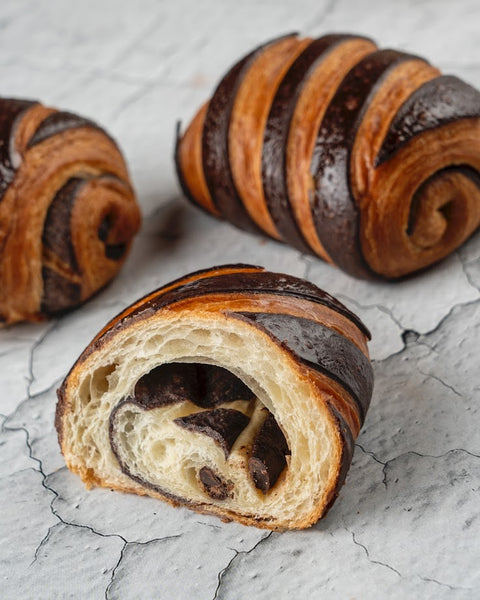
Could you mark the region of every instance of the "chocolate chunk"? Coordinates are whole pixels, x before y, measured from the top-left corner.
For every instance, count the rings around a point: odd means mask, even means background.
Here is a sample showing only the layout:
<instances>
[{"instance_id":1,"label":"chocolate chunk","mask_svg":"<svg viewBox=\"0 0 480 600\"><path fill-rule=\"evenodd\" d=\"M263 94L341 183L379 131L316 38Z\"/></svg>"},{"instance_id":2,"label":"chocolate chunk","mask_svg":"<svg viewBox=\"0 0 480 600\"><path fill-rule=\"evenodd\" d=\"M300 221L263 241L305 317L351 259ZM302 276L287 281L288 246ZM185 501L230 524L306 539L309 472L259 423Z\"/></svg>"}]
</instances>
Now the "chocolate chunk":
<instances>
[{"instance_id":1,"label":"chocolate chunk","mask_svg":"<svg viewBox=\"0 0 480 600\"><path fill-rule=\"evenodd\" d=\"M269 413L254 441L251 457L248 462L249 471L256 488L266 493L274 486L287 463L285 456L291 454L284 435L282 431L271 413Z\"/></svg>"},{"instance_id":2,"label":"chocolate chunk","mask_svg":"<svg viewBox=\"0 0 480 600\"><path fill-rule=\"evenodd\" d=\"M174 419L176 424L190 431L197 433L202 433L213 438L216 443L222 448L227 459L235 441L243 430L249 424L249 418L239 411L232 409L219 408L191 414L187 416Z\"/></svg>"},{"instance_id":3,"label":"chocolate chunk","mask_svg":"<svg viewBox=\"0 0 480 600\"><path fill-rule=\"evenodd\" d=\"M193 401L199 406L206 408L214 407L225 402L230 402L238 400L251 400L255 397L252 391L236 376L226 369L214 365L202 364L197 364L198 390L198 394L197 399Z\"/></svg>"},{"instance_id":4,"label":"chocolate chunk","mask_svg":"<svg viewBox=\"0 0 480 600\"><path fill-rule=\"evenodd\" d=\"M214 499L219 500L224 500L231 495L231 492L233 488L233 484L225 482L211 469L207 467L203 467L199 472L199 477L207 494Z\"/></svg>"},{"instance_id":5,"label":"chocolate chunk","mask_svg":"<svg viewBox=\"0 0 480 600\"><path fill-rule=\"evenodd\" d=\"M70 229L71 215L75 200L79 191L86 181L81 178L71 178L59 190L56 194L48 209L43 229L42 240L43 245L57 255L73 272L78 273L78 267L72 242Z\"/></svg>"},{"instance_id":6,"label":"chocolate chunk","mask_svg":"<svg viewBox=\"0 0 480 600\"><path fill-rule=\"evenodd\" d=\"M170 363L158 366L138 380L134 390L134 395L132 399L135 403L147 410L181 402L188 400L192 401L196 398L197 390L197 373L195 364L183 363Z\"/></svg>"},{"instance_id":7,"label":"chocolate chunk","mask_svg":"<svg viewBox=\"0 0 480 600\"><path fill-rule=\"evenodd\" d=\"M81 303L81 285L71 281L59 273L47 267L42 267L43 287L43 294L41 304L41 312L47 315L51 315L60 313Z\"/></svg>"}]
</instances>

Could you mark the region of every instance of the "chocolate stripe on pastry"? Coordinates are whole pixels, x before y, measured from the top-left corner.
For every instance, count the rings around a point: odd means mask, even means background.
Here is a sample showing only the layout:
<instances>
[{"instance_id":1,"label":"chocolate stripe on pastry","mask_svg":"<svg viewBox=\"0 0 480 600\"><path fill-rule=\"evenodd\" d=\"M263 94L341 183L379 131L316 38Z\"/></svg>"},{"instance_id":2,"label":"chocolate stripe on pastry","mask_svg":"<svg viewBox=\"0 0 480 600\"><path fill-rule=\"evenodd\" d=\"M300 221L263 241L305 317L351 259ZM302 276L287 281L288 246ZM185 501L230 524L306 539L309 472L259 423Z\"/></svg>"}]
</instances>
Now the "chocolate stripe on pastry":
<instances>
[{"instance_id":1,"label":"chocolate stripe on pastry","mask_svg":"<svg viewBox=\"0 0 480 600\"><path fill-rule=\"evenodd\" d=\"M0 146L2 150L0 170L0 188L3 192L0 207L0 310L6 324L24 320L39 320L79 305L107 284L121 268L140 223L140 215L123 157L114 141L100 128L86 119L45 107L38 103L0 99Z\"/></svg>"},{"instance_id":2,"label":"chocolate stripe on pastry","mask_svg":"<svg viewBox=\"0 0 480 600\"><path fill-rule=\"evenodd\" d=\"M35 102L25 100L7 99L0 99L0 139L2 142L0 145L0 201L14 177L16 167L15 160L12 154L13 146L12 142L15 138L16 128L19 120L28 109L35 105Z\"/></svg>"},{"instance_id":3,"label":"chocolate stripe on pastry","mask_svg":"<svg viewBox=\"0 0 480 600\"><path fill-rule=\"evenodd\" d=\"M391 50L380 50L363 59L345 78L332 101L325 115L317 137L317 141L312 161L311 171L315 181L315 195L312 208L318 234L329 255L338 266L350 274L360 278L369 278L373 275L364 260L360 244L358 228L359 222L359 212L350 191L349 174L349 161L350 149L366 103L389 70L406 60L416 60L416 57Z\"/></svg>"},{"instance_id":4,"label":"chocolate stripe on pastry","mask_svg":"<svg viewBox=\"0 0 480 600\"><path fill-rule=\"evenodd\" d=\"M427 82L415 91L401 107L390 126L388 134L385 139L376 161L377 166L389 159L399 148L407 144L409 140L425 131L437 128L455 121L459 119L480 117L480 94L476 89L454 76L441 76Z\"/></svg>"},{"instance_id":5,"label":"chocolate stripe on pastry","mask_svg":"<svg viewBox=\"0 0 480 600\"><path fill-rule=\"evenodd\" d=\"M340 314L332 330L327 316L342 306L333 299L327 305L310 302L298 290L308 290L308 298L332 298L310 284L291 278L296 295L284 296L290 282L290 276L266 272L254 267L234 265L207 270L188 275L135 303L98 335L77 361L58 392L56 422L61 448L69 468L80 475L87 485L100 485L157 497L207 513L261 527L275 529L308 527L325 514L337 495L350 463L353 443L369 405L372 388L372 370L368 359L365 330ZM226 299L210 302L203 286L216 281L216 289L229 288L221 283L237 276L247 277L248 286L237 289L233 278ZM239 306L251 306L251 310L235 310L235 299L243 298ZM351 341L352 327L360 344ZM186 288L189 298L180 301ZM269 312L255 309L263 304ZM142 318L126 318L130 313Z\"/></svg>"},{"instance_id":6,"label":"chocolate stripe on pastry","mask_svg":"<svg viewBox=\"0 0 480 600\"><path fill-rule=\"evenodd\" d=\"M292 35L283 37L260 46L246 56L227 73L217 87L209 103L203 128L202 141L202 155L205 178L213 201L222 216L242 229L256 233L261 232L244 207L236 189L229 162L229 125L236 93L246 72L260 53L270 45L277 43Z\"/></svg>"},{"instance_id":7,"label":"chocolate stripe on pastry","mask_svg":"<svg viewBox=\"0 0 480 600\"><path fill-rule=\"evenodd\" d=\"M58 111L50 114L41 122L28 144L28 148L40 143L51 137L62 133L70 129L82 127L89 127L98 128L98 126L92 121L71 113L62 111Z\"/></svg>"},{"instance_id":8,"label":"chocolate stripe on pastry","mask_svg":"<svg viewBox=\"0 0 480 600\"><path fill-rule=\"evenodd\" d=\"M316 40L296 39L296 48L284 56L283 70L274 42L267 46L273 54L270 62L266 61L267 51L260 49L233 66L226 78L235 76L235 85L222 86L222 100L215 109L215 119L223 124L215 144L203 146L202 159L187 160L210 131L203 122L204 105L181 138L177 139L177 170L181 182L193 182L189 192L203 209L242 228L250 214L261 232L332 263L357 278L394 280L436 263L462 244L480 225L480 191L466 174L480 172L480 92L453 76L445 76L421 58L393 50L378 50L372 42L359 36L330 35ZM257 86L253 103L237 100L242 94L240 85L263 59L261 76ZM214 162L216 181L209 187L212 197L219 188L223 204L236 207L225 211L210 200L201 182ZM232 155L245 165L241 186L232 183ZM268 115L266 122L259 117L261 97ZM408 224L413 211L419 217L413 228ZM261 162L261 182L252 176ZM259 157L257 142L263 136L263 147ZM422 208L418 211L409 207L413 201ZM222 187L224 179L232 184ZM253 122L259 131L253 132Z\"/></svg>"},{"instance_id":9,"label":"chocolate stripe on pastry","mask_svg":"<svg viewBox=\"0 0 480 600\"><path fill-rule=\"evenodd\" d=\"M286 152L292 117L302 88L312 70L317 68L323 57L336 45L352 37L343 35L328 35L313 41L293 63L280 84L271 106L264 132L264 142L262 156L262 170L265 198L269 210L283 241L306 253L311 253L311 249L303 237L297 225L289 199L286 168Z\"/></svg>"},{"instance_id":10,"label":"chocolate stripe on pastry","mask_svg":"<svg viewBox=\"0 0 480 600\"><path fill-rule=\"evenodd\" d=\"M267 493L276 483L280 475L287 465L286 456L291 454L284 435L271 413L269 413L254 440L251 455L248 461L249 472L252 478L256 488L260 489L263 493Z\"/></svg>"},{"instance_id":11,"label":"chocolate stripe on pastry","mask_svg":"<svg viewBox=\"0 0 480 600\"><path fill-rule=\"evenodd\" d=\"M369 360L355 345L346 338L321 324L315 322L310 319L300 318L284 314L250 313L241 313L242 316L261 326L308 365L322 372L342 385L347 392L351 394L358 407L360 419L362 425L369 405L373 388L373 371Z\"/></svg>"},{"instance_id":12,"label":"chocolate stripe on pastry","mask_svg":"<svg viewBox=\"0 0 480 600\"><path fill-rule=\"evenodd\" d=\"M321 304L333 309L345 316L361 329L366 337L370 340L370 333L361 320L336 299L313 284L305 280L286 275L279 281L277 277L271 276L268 272L263 271L259 272L240 272L231 274L227 273L213 278L203 278L181 285L166 293L155 297L125 316L131 317L151 308L157 309L182 300L202 295L226 293L238 293L247 292L255 294L271 294L297 297Z\"/></svg>"}]
</instances>

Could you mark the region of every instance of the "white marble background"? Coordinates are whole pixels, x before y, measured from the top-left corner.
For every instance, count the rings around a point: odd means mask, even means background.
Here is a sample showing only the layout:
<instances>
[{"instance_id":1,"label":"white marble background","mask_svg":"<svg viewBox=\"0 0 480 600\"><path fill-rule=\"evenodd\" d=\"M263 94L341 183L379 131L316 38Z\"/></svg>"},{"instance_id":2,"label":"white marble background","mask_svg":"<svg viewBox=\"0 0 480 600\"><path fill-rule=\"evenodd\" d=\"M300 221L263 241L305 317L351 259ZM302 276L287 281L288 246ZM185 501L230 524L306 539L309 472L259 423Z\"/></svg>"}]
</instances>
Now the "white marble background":
<instances>
[{"instance_id":1,"label":"white marble background","mask_svg":"<svg viewBox=\"0 0 480 600\"><path fill-rule=\"evenodd\" d=\"M480 5L476 0L451 1L245 0L238 2L207 0L64 1L0 0L0 94L32 98L88 116L104 124L119 141L129 161L145 220L127 265L116 281L95 299L71 315L45 324L24 324L0 331L0 598L5 599L167 599L180 600L318 598L467 599L480 598L480 435L479 431L480 235L431 271L398 285L360 283L316 260L269 241L254 238L198 213L181 199L172 166L172 144L176 119L188 120L229 65L257 43L292 29L317 35L332 31L351 31L370 35L383 45L415 52L479 87ZM58 448L53 424L55 390L78 354L108 319L137 297L190 270L230 261L252 262L307 278L336 295L360 314L373 332L372 352L376 376L374 397L344 489L328 517L308 531L279 534L222 522L152 500L101 490L87 492L78 478L66 470Z\"/></svg>"}]
</instances>

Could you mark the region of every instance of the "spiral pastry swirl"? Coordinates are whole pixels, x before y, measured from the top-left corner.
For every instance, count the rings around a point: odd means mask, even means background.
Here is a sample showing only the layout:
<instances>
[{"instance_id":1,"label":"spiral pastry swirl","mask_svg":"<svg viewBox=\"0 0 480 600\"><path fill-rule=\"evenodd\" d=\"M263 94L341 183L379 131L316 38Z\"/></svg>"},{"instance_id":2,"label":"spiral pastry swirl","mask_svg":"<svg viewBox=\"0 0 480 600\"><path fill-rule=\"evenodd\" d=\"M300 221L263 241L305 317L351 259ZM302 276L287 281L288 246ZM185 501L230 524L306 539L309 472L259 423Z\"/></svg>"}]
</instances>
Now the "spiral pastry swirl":
<instances>
[{"instance_id":1,"label":"spiral pastry swirl","mask_svg":"<svg viewBox=\"0 0 480 600\"><path fill-rule=\"evenodd\" d=\"M138 301L109 323L86 348L59 389L56 419L60 445L69 469L81 476L87 486L97 485L153 496L203 512L269 529L306 528L325 514L337 496L350 465L355 440L364 421L372 393L373 373L367 351L368 330L346 307L308 281L246 265L229 265L189 274Z\"/></svg>"},{"instance_id":2,"label":"spiral pastry swirl","mask_svg":"<svg viewBox=\"0 0 480 600\"><path fill-rule=\"evenodd\" d=\"M332 263L355 277L395 279L424 268L445 257L465 241L480 225L480 93L456 77L443 75L423 58L393 50L380 50L371 40L357 36L336 34L314 39L301 39L291 34L261 46L234 65L221 81L209 101L199 111L183 135L177 134L176 169L185 195L197 206L245 230L264 234Z\"/></svg>"},{"instance_id":3,"label":"spiral pastry swirl","mask_svg":"<svg viewBox=\"0 0 480 600\"><path fill-rule=\"evenodd\" d=\"M0 320L5 324L23 320L38 320L70 309L82 303L111 280L121 267L140 224L140 215L123 157L114 141L96 124L73 114L46 107L36 102L13 99L0 99Z\"/></svg>"}]
</instances>

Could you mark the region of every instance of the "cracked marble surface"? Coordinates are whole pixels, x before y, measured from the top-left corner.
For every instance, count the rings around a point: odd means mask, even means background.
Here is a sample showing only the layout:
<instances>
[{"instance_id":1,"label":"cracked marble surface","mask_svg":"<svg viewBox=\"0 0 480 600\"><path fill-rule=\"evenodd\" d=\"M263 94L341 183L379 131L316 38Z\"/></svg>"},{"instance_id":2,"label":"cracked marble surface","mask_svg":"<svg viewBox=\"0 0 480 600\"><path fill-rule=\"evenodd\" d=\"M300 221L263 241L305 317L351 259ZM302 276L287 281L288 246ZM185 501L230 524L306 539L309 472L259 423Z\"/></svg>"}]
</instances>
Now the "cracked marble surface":
<instances>
[{"instance_id":1,"label":"cracked marble surface","mask_svg":"<svg viewBox=\"0 0 480 600\"><path fill-rule=\"evenodd\" d=\"M448 1L298 0L294 3L248 0L234 5L216 0L175 2L90 0L74 4L57 1L3 0L0 6L0 70L4 95L35 98L103 122L120 143L129 162L145 221L124 271L105 291L74 313L48 323L23 324L0 331L0 597L6 600L68 598L211 600L247 598L403 598L468 599L480 597L480 379L477 371L480 338L480 234L432 270L397 285L358 282L326 265L283 246L244 234L195 211L181 199L173 172L172 147L176 120L188 121L228 65L256 43L292 29L316 35L331 31L354 31L374 37L381 44L424 55L441 68L480 87L480 7L476 0ZM308 531L278 534L223 522L149 499L100 490L87 491L78 478L65 469L54 431L55 390L78 355L104 322L141 295L186 272L220 263L240 261L262 264L271 269L304 276L340 298L364 319L374 335L371 347L376 379L373 401L357 445L352 467L337 503L326 518Z\"/></svg>"}]
</instances>

